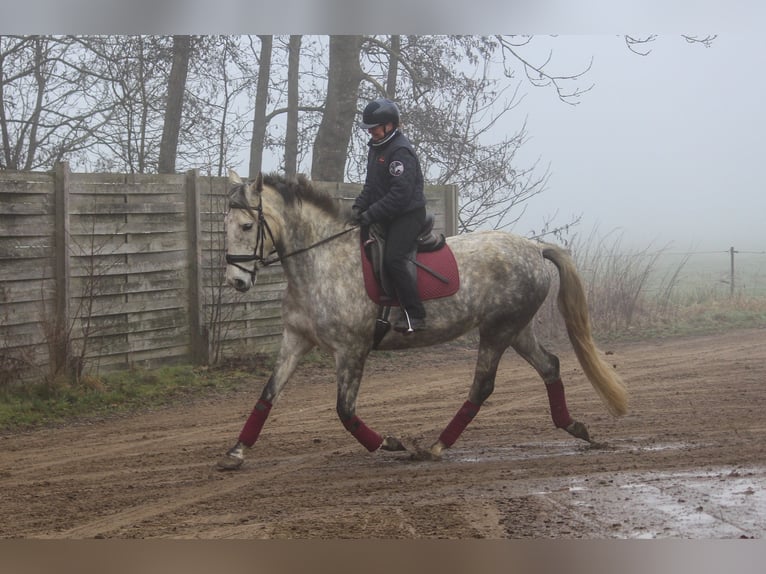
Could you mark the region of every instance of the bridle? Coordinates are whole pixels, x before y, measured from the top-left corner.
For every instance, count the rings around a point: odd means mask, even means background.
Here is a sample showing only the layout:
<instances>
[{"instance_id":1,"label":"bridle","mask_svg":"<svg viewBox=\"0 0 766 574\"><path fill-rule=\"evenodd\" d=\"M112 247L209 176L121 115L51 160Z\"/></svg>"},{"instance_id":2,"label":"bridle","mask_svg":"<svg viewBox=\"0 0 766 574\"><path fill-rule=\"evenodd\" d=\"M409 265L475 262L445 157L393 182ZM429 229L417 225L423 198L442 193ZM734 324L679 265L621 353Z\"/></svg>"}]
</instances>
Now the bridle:
<instances>
[{"instance_id":1,"label":"bridle","mask_svg":"<svg viewBox=\"0 0 766 574\"><path fill-rule=\"evenodd\" d=\"M259 201L257 207L249 206L245 209L253 210L257 213L256 222L256 242L252 254L232 254L226 253L225 257L226 263L235 267L249 274L251 278L251 283L254 284L258 270L272 264L281 262L285 259L308 251L344 235L360 227L357 223L344 230L318 241L311 245L285 254L280 256L277 252L274 236L263 213L262 198L259 194ZM274 247L268 254L264 255L266 239L268 237ZM254 262L253 268L249 269L239 264Z\"/></svg>"}]
</instances>

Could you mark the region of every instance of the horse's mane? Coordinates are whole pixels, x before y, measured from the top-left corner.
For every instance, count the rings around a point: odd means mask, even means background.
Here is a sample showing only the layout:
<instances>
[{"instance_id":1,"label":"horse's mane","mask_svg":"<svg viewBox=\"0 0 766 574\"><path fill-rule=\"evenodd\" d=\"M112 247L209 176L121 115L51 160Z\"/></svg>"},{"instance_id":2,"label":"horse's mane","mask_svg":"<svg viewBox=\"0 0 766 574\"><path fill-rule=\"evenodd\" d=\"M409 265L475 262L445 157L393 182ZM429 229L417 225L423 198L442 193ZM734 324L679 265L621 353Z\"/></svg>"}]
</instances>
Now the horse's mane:
<instances>
[{"instance_id":1,"label":"horse's mane","mask_svg":"<svg viewBox=\"0 0 766 574\"><path fill-rule=\"evenodd\" d=\"M340 212L339 202L334 199L330 194L323 190L317 189L313 187L310 181L306 176L301 174L294 178L287 178L282 175L276 173L264 174L263 183L277 190L280 194L287 205L291 205L297 203L307 202L317 207L323 211L335 217L339 216Z\"/></svg>"},{"instance_id":2,"label":"horse's mane","mask_svg":"<svg viewBox=\"0 0 766 574\"><path fill-rule=\"evenodd\" d=\"M307 202L315 206L334 217L341 217L342 208L340 202L336 201L327 191L314 188L308 178L302 174L294 178L288 178L278 173L270 173L263 176L263 184L272 188L279 193L286 205ZM229 192L229 208L245 209L256 219L253 208L248 201L245 184L241 183L232 186Z\"/></svg>"}]
</instances>

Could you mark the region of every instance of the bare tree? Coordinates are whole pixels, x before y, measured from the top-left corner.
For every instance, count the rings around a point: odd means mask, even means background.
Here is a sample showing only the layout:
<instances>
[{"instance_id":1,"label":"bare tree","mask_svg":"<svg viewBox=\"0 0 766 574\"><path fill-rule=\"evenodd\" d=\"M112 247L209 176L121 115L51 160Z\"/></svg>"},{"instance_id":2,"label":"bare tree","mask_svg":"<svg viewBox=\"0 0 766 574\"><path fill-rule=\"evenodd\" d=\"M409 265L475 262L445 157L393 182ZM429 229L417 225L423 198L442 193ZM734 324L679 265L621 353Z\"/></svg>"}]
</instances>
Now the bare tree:
<instances>
[{"instance_id":1,"label":"bare tree","mask_svg":"<svg viewBox=\"0 0 766 574\"><path fill-rule=\"evenodd\" d=\"M359 87L362 77L359 57L363 36L331 36L329 44L329 73L327 85L327 94L321 121L314 144L311 175L312 179L328 181L343 181L352 125L356 116Z\"/></svg>"},{"instance_id":2,"label":"bare tree","mask_svg":"<svg viewBox=\"0 0 766 574\"><path fill-rule=\"evenodd\" d=\"M6 168L23 170L48 169L65 156L90 153L95 144L93 134L111 118L112 110L106 87L93 68L93 55L84 50L77 39L69 37L37 36L0 36L0 143L2 163Z\"/></svg>"},{"instance_id":3,"label":"bare tree","mask_svg":"<svg viewBox=\"0 0 766 574\"><path fill-rule=\"evenodd\" d=\"M593 62L592 58L585 68L577 72L569 74L557 74L549 71L549 66L552 61L553 54L550 50L541 62L533 62L523 54L522 48L529 46L534 37L526 36L522 37L514 36L498 36L496 37L503 59L503 68L507 77L514 78L516 67L520 64L528 81L535 87L552 87L561 101L571 105L577 104L582 96L593 88L593 83L584 88L579 85L591 68Z\"/></svg>"},{"instance_id":4,"label":"bare tree","mask_svg":"<svg viewBox=\"0 0 766 574\"><path fill-rule=\"evenodd\" d=\"M265 35L259 37L261 44L258 73L258 79L253 122L249 171L250 177L254 177L261 172L264 141L266 132L266 112L269 94L268 95L273 40L272 36Z\"/></svg>"},{"instance_id":5,"label":"bare tree","mask_svg":"<svg viewBox=\"0 0 766 574\"><path fill-rule=\"evenodd\" d=\"M162 136L159 152L158 167L159 173L175 173L175 167L179 133L181 128L184 94L186 86L191 48L191 37L187 35L175 35L173 39L173 55L172 66L168 83L167 99Z\"/></svg>"},{"instance_id":6,"label":"bare tree","mask_svg":"<svg viewBox=\"0 0 766 574\"><path fill-rule=\"evenodd\" d=\"M300 74L300 61L301 35L291 35L289 41L288 90L288 106L285 139L285 172L288 177L295 177L297 173L298 147L299 84Z\"/></svg>"}]
</instances>

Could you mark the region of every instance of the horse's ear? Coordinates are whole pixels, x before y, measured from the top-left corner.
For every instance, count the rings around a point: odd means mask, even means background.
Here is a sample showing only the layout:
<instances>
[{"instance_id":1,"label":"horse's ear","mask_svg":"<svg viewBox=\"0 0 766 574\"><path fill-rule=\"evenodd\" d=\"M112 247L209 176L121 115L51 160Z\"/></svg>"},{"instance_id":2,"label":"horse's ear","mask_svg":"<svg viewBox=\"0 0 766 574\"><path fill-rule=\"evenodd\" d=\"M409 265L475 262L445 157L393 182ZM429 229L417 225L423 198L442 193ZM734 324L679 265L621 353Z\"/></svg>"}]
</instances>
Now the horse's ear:
<instances>
[{"instance_id":1,"label":"horse's ear","mask_svg":"<svg viewBox=\"0 0 766 574\"><path fill-rule=\"evenodd\" d=\"M262 172L259 172L257 178L256 176L255 184L255 188L257 192L261 192L263 188L263 177Z\"/></svg>"},{"instance_id":2,"label":"horse's ear","mask_svg":"<svg viewBox=\"0 0 766 574\"><path fill-rule=\"evenodd\" d=\"M239 176L234 170L230 168L228 174L230 183L233 184L241 184L242 182L240 177Z\"/></svg>"}]
</instances>

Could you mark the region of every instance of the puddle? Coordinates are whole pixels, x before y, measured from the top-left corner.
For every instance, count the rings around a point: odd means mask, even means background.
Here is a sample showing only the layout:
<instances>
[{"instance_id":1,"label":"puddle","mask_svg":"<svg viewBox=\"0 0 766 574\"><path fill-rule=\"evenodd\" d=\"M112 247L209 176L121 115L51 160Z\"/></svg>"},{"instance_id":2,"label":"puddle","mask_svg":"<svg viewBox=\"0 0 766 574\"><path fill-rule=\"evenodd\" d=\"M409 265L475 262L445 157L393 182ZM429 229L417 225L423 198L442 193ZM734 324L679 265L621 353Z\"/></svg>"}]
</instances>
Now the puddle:
<instances>
[{"instance_id":1,"label":"puddle","mask_svg":"<svg viewBox=\"0 0 766 574\"><path fill-rule=\"evenodd\" d=\"M581 520L592 525L593 537L634 539L649 538L722 539L741 538L763 538L766 533L766 467L709 468L684 471L631 471L556 479L511 481L507 493L515 497L540 496L560 507L569 507ZM568 441L541 443L529 443L500 448L484 449L479 452L449 452L449 460L454 463L473 464L484 462L514 461L567 456L587 456L593 447ZM696 449L706 445L675 442L645 444L640 439L623 442L616 441L598 448L599 453L651 452Z\"/></svg>"},{"instance_id":2,"label":"puddle","mask_svg":"<svg viewBox=\"0 0 766 574\"><path fill-rule=\"evenodd\" d=\"M451 452L449 457L450 461L460 463L469 463L526 460L551 457L581 455L589 450L590 446L583 442L582 445L568 441L552 443L532 443L488 449L483 449L478 452Z\"/></svg>"},{"instance_id":3,"label":"puddle","mask_svg":"<svg viewBox=\"0 0 766 574\"><path fill-rule=\"evenodd\" d=\"M581 455L586 454L592 450L602 452L655 452L669 450L686 450L703 446L686 443L660 443L647 445L637 444L633 440L629 443L621 442L589 444L582 442L573 442L568 440L553 442L541 442L517 444L509 447L500 447L489 449L483 449L478 452L462 452L454 450L447 455L451 461L461 463L470 463L523 460L527 460L550 457Z\"/></svg>"},{"instance_id":4,"label":"puddle","mask_svg":"<svg viewBox=\"0 0 766 574\"><path fill-rule=\"evenodd\" d=\"M598 522L609 526L613 538L684 538L693 539L762 538L766 532L766 468L733 469L721 468L707 471L626 473L611 475L610 484L585 485L585 479L571 480L567 491L552 489L537 493L579 509L587 509L596 515Z\"/></svg>"}]
</instances>

